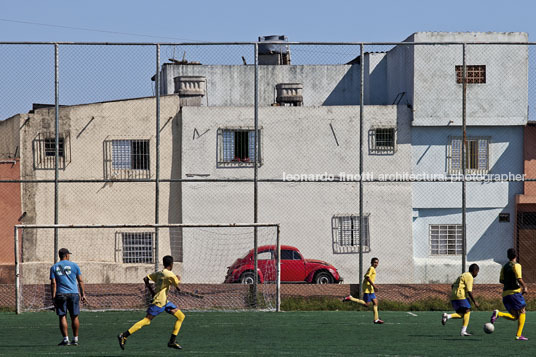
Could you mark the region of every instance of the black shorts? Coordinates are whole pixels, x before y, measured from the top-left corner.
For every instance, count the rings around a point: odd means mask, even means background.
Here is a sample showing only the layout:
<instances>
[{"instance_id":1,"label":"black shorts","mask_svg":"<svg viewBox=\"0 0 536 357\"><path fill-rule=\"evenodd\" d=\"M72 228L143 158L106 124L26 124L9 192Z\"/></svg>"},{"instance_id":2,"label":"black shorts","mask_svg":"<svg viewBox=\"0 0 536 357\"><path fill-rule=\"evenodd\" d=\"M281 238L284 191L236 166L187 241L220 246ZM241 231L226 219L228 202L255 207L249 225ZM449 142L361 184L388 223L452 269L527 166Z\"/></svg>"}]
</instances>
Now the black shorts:
<instances>
[{"instance_id":1,"label":"black shorts","mask_svg":"<svg viewBox=\"0 0 536 357\"><path fill-rule=\"evenodd\" d=\"M54 303L55 301L56 312L58 316L66 316L67 310L72 317L79 315L80 310L79 303L79 294L57 294Z\"/></svg>"}]
</instances>

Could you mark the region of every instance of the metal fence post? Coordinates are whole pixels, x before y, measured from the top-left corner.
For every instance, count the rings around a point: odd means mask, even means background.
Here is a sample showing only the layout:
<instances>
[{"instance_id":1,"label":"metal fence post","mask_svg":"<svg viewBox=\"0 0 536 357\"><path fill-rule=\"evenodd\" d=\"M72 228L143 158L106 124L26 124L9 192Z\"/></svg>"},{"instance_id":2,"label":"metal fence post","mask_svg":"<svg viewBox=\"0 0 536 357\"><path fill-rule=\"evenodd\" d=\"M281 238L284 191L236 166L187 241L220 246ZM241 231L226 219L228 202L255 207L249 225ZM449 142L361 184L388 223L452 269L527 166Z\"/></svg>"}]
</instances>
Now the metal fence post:
<instances>
[{"instance_id":1,"label":"metal fence post","mask_svg":"<svg viewBox=\"0 0 536 357\"><path fill-rule=\"evenodd\" d=\"M15 287L16 309L16 313L19 314L21 313L21 297L20 278L20 274L19 251L19 237L18 228L16 225L14 228L14 242L15 264Z\"/></svg>"},{"instance_id":2,"label":"metal fence post","mask_svg":"<svg viewBox=\"0 0 536 357\"><path fill-rule=\"evenodd\" d=\"M276 260L276 312L280 312L281 298L281 271L280 267L281 263L280 250L280 228L279 223L276 228L277 230L276 242L277 246L276 251L277 255Z\"/></svg>"},{"instance_id":3,"label":"metal fence post","mask_svg":"<svg viewBox=\"0 0 536 357\"><path fill-rule=\"evenodd\" d=\"M59 185L59 131L59 62L59 48L58 44L54 44L55 62L54 66L55 66L55 136L55 167L54 190L54 224L59 224L59 201L58 197ZM54 229L54 250L53 254L55 264L58 260L57 253L59 249L59 233L58 229Z\"/></svg>"},{"instance_id":4,"label":"metal fence post","mask_svg":"<svg viewBox=\"0 0 536 357\"><path fill-rule=\"evenodd\" d=\"M462 128L463 132L462 153L462 273L466 272L466 232L467 234L466 225L466 149L467 151L466 144L467 139L466 134L466 97L467 93L466 66L466 45L464 42L463 47L463 55L462 84L463 91L462 98Z\"/></svg>"},{"instance_id":5,"label":"metal fence post","mask_svg":"<svg viewBox=\"0 0 536 357\"><path fill-rule=\"evenodd\" d=\"M155 88L156 102L156 163L155 182L155 224L159 224L159 191L160 169L160 46L158 43L156 46L156 69L155 82L156 90ZM159 228L155 226L155 271L159 271Z\"/></svg>"},{"instance_id":6,"label":"metal fence post","mask_svg":"<svg viewBox=\"0 0 536 357\"><path fill-rule=\"evenodd\" d=\"M259 155L258 130L258 106L259 102L258 83L258 72L259 68L258 61L258 43L255 43L254 50L255 64L254 87L254 127L255 149L254 172L254 223L258 223L258 169ZM253 300L255 307L257 304L257 295L258 273L257 275L258 267L258 258L257 254L258 246L258 231L257 227L254 227L254 290L254 296Z\"/></svg>"},{"instance_id":7,"label":"metal fence post","mask_svg":"<svg viewBox=\"0 0 536 357\"><path fill-rule=\"evenodd\" d=\"M363 215L363 145L364 135L363 131L364 113L364 44L360 43L360 50L361 61L360 70L361 74L360 83L360 104L359 127L359 133L360 137L359 144L359 216L359 276L358 280L359 284L359 296L361 299L362 293L361 279L363 275L363 235L364 231L363 222L364 222Z\"/></svg>"}]
</instances>

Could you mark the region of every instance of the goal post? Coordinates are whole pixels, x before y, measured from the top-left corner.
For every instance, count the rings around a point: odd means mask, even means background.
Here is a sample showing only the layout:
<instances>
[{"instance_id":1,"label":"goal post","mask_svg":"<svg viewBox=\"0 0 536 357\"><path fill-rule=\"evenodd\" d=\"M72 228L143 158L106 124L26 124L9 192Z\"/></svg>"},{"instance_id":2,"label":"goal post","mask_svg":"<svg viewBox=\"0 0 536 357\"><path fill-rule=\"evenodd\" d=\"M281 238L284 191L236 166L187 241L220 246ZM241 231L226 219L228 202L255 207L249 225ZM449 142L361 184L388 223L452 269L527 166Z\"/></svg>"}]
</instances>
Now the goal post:
<instances>
[{"instance_id":1,"label":"goal post","mask_svg":"<svg viewBox=\"0 0 536 357\"><path fill-rule=\"evenodd\" d=\"M181 279L180 290L170 289L169 299L185 310L257 310L280 311L280 226L276 223L234 223L208 224L53 224L48 225L32 224L22 224L14 226L16 312L33 311L51 309L49 272L57 254L54 250L54 246L68 248L72 253L71 260L80 266L88 300L83 310L133 310L145 308L151 298L143 283L143 276L163 268L161 258L167 255L174 256L173 270ZM257 274L252 273L257 266Z\"/></svg>"}]
</instances>

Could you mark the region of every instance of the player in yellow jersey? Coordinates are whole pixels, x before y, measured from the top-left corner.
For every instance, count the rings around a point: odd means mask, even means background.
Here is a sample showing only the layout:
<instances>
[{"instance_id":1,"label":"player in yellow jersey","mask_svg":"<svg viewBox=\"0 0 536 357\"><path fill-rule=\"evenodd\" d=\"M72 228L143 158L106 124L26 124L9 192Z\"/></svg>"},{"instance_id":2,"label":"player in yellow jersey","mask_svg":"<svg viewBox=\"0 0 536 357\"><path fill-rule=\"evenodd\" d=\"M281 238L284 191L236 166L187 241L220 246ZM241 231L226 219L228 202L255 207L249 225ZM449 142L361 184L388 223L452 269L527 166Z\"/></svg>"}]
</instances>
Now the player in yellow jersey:
<instances>
[{"instance_id":1,"label":"player in yellow jersey","mask_svg":"<svg viewBox=\"0 0 536 357\"><path fill-rule=\"evenodd\" d=\"M128 330L118 335L119 344L122 350L125 348L126 341L129 336L143 327L149 325L154 317L165 311L173 316L177 319L174 326L170 339L168 343L168 347L176 349L183 348L175 341L185 316L173 303L168 301L167 298L170 286L174 286L178 289L180 279L171 271L173 267L173 257L169 256L163 257L164 270L150 274L144 278L145 284L151 293L153 297L152 301L148 308L146 317L136 323ZM155 282L155 288L154 290L149 281Z\"/></svg>"},{"instance_id":2,"label":"player in yellow jersey","mask_svg":"<svg viewBox=\"0 0 536 357\"><path fill-rule=\"evenodd\" d=\"M378 289L375 283L376 273L376 269L379 263L379 258L371 258L371 265L367 271L364 277L363 284L363 300L355 298L350 295L343 298L342 302L347 302L352 301L367 307L369 306L371 301L373 304L374 324L382 324L385 322L379 319L378 304L378 300L375 293Z\"/></svg>"},{"instance_id":3,"label":"player in yellow jersey","mask_svg":"<svg viewBox=\"0 0 536 357\"><path fill-rule=\"evenodd\" d=\"M509 313L504 313L495 309L491 317L491 323L494 323L499 317L503 317L509 320L518 321L518 328L515 340L525 341L528 340L522 333L526 318L526 304L523 295L528 292L527 286L522 278L522 267L517 261L517 254L515 249L511 248L507 252L507 256L509 260L502 268L500 274L500 281L503 285L503 304Z\"/></svg>"},{"instance_id":4,"label":"player in yellow jersey","mask_svg":"<svg viewBox=\"0 0 536 357\"><path fill-rule=\"evenodd\" d=\"M462 328L460 334L462 336L470 336L472 335L466 331L469 323L471 308L471 306L468 298L470 298L477 309L479 305L475 300L472 294L473 284L474 278L479 274L479 267L476 263L469 266L469 271L462 274L458 277L456 281L452 284L451 301L452 306L456 313L451 314L443 313L442 318L442 324L445 325L448 319L463 319Z\"/></svg>"}]
</instances>

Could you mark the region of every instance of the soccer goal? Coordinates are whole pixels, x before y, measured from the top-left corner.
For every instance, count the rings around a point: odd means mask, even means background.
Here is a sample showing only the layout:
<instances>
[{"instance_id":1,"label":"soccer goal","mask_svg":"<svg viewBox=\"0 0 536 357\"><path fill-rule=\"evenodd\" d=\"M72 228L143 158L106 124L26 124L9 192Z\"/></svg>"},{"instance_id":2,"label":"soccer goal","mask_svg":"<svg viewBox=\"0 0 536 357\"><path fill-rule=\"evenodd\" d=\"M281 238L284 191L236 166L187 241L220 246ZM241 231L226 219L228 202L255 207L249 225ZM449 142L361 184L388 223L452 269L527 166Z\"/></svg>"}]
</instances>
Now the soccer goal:
<instances>
[{"instance_id":1,"label":"soccer goal","mask_svg":"<svg viewBox=\"0 0 536 357\"><path fill-rule=\"evenodd\" d=\"M154 271L163 269L162 258L167 255L174 256L173 272L181 278L180 290L170 289L168 299L184 310L265 310L280 311L280 246L279 225L270 223L251 224L169 224L147 225L126 224L120 225L16 225L14 230L15 252L16 312L44 310L53 308L50 289L50 268L58 259L58 249L67 248L72 252L71 260L79 265L86 290L87 304L81 306L83 310L133 310L146 308L151 298L143 282L143 278Z\"/></svg>"}]
</instances>

